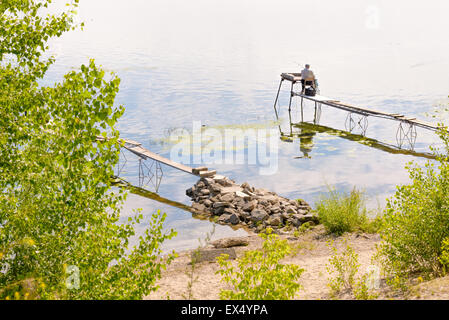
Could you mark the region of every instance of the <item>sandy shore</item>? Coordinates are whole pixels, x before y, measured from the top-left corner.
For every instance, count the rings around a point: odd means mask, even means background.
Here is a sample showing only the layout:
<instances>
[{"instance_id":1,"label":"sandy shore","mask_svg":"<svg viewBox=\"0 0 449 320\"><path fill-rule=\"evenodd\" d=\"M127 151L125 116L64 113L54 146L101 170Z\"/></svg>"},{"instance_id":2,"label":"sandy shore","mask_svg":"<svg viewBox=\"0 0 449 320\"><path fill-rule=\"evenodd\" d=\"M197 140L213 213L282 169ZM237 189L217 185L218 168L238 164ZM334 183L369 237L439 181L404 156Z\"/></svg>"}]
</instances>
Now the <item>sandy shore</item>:
<instances>
[{"instance_id":1,"label":"sandy shore","mask_svg":"<svg viewBox=\"0 0 449 320\"><path fill-rule=\"evenodd\" d=\"M340 249L344 249L343 237L336 238L326 235L322 226L318 226L297 238L289 236L280 236L289 240L294 252L290 257L284 259L283 263L291 263L299 265L305 270L300 279L302 287L295 299L329 299L329 291L327 284L329 275L326 269L326 264L333 253L327 244L329 240L335 240L334 244ZM188 288L189 278L186 273L190 270L191 251L181 252L163 274L157 284L161 287L157 291L145 298L149 299L186 299L189 293ZM220 268L217 262L203 262L197 264L195 274L197 278L193 285L190 299L219 299L219 293L221 289L227 289L226 283L221 282L221 276L215 273ZM379 236L371 234L350 234L345 236L351 246L359 256L360 272L364 272L371 263L371 258L375 251L376 244L380 242ZM244 251L261 248L262 240L256 233L247 237L249 245L245 247L234 247L238 258Z\"/></svg>"}]
</instances>

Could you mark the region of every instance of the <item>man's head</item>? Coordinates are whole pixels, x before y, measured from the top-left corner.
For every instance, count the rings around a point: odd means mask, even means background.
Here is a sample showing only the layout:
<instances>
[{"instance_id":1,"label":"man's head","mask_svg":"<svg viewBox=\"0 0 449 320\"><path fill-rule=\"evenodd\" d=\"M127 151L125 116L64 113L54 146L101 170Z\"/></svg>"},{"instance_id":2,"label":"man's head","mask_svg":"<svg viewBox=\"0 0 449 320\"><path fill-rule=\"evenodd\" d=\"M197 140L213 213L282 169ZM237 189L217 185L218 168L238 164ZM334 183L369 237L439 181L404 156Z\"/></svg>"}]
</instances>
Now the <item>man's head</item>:
<instances>
[{"instance_id":1,"label":"man's head","mask_svg":"<svg viewBox=\"0 0 449 320\"><path fill-rule=\"evenodd\" d=\"M308 69L310 68L310 65L309 64L305 64L305 68Z\"/></svg>"}]
</instances>

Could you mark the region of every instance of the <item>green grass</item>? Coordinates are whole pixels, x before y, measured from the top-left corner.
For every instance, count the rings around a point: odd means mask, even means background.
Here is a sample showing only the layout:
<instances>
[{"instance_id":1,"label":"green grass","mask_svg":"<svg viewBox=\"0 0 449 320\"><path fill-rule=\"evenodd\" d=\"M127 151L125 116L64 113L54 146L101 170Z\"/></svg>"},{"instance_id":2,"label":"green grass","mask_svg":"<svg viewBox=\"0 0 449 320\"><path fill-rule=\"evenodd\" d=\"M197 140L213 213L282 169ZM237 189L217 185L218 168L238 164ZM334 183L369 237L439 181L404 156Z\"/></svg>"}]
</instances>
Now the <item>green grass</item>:
<instances>
[{"instance_id":1,"label":"green grass","mask_svg":"<svg viewBox=\"0 0 449 320\"><path fill-rule=\"evenodd\" d=\"M363 191L358 190L354 187L350 193L339 193L333 188L329 188L329 192L320 198L316 203L316 210L318 214L319 220L324 226L329 233L340 235L346 232L352 232L359 231L371 233L375 233L378 231L380 224L380 218L378 218L371 220L367 218L366 199Z\"/></svg>"}]
</instances>

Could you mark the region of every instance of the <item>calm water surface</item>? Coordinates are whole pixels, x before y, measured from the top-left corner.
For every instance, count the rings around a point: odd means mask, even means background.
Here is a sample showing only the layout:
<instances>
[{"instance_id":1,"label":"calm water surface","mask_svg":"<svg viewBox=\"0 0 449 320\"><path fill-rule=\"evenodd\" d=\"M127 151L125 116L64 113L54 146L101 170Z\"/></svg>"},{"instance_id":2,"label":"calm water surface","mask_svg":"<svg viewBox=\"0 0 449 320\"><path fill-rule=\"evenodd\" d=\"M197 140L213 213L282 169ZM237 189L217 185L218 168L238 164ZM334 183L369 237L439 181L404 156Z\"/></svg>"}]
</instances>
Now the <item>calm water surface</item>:
<instances>
[{"instance_id":1,"label":"calm water surface","mask_svg":"<svg viewBox=\"0 0 449 320\"><path fill-rule=\"evenodd\" d=\"M399 113L435 122L430 115L446 103L449 92L449 43L447 39L449 5L447 1L414 2L408 1L232 1L153 1L83 0L80 7L79 18L87 24L84 30L70 33L52 42L51 50L58 58L49 75L50 80L58 80L66 72L93 58L106 69L115 71L122 80L116 103L125 105L126 111L118 124L122 136L139 141L154 152L169 156L168 134L176 128L191 130L193 121L199 121L208 127L217 128L263 127L276 129L273 104L281 72L299 72L304 63L310 63L319 80L322 94L345 102L389 112ZM278 169L273 175L260 175L258 165L212 165L215 170L241 183L246 181L255 186L269 189L289 198L302 198L312 204L331 185L344 192L355 186L366 189L371 209L384 204L385 199L393 194L397 185L409 181L404 166L411 159L423 164L427 159L406 154L395 154L373 147L373 143L362 144L339 136L338 132L345 129L345 112L323 106L319 129L294 128L303 138L279 139ZM211 222L194 219L190 213L180 208L139 195L130 194L123 210L123 218L130 216L135 208L141 208L146 216L159 209L167 214L166 228L176 228L179 236L164 245L166 249L183 249L195 247L213 227ZM161 197L184 204L191 203L184 191L196 182L196 177L163 166L164 177L158 193ZM370 118L366 136L386 144L395 144L397 123L386 120ZM439 142L432 133L418 128L415 152L429 152L429 146ZM288 97L287 83L280 95L282 133L290 130L287 111ZM137 185L137 160L127 153L128 159L122 177ZM243 230L234 230L226 226L216 226L214 238L246 234ZM293 101L293 121L299 121L298 101ZM305 118L313 120L313 104L307 104ZM444 113L438 117L448 118Z\"/></svg>"}]
</instances>

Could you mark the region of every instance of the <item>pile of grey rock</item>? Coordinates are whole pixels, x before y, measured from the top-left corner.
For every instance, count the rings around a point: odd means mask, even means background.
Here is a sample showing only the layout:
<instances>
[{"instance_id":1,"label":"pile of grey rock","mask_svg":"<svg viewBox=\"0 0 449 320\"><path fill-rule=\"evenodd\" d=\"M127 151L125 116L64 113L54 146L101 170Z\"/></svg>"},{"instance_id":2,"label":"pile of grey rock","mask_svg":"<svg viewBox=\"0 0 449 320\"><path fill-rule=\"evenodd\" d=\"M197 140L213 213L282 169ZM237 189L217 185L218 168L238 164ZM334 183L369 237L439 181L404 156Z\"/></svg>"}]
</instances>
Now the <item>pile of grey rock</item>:
<instances>
[{"instance_id":1,"label":"pile of grey rock","mask_svg":"<svg viewBox=\"0 0 449 320\"><path fill-rule=\"evenodd\" d=\"M192 187L185 192L193 200L192 209L195 213L204 214L214 217L218 223L223 224L247 226L259 232L269 226L275 229L289 229L296 228L307 222L318 223L317 217L311 212L311 208L304 200L291 200L264 189L257 189L251 186L246 182L240 185L235 183L236 182L224 176L216 175L208 177L203 177Z\"/></svg>"}]
</instances>

